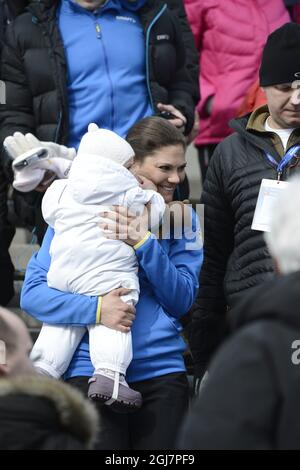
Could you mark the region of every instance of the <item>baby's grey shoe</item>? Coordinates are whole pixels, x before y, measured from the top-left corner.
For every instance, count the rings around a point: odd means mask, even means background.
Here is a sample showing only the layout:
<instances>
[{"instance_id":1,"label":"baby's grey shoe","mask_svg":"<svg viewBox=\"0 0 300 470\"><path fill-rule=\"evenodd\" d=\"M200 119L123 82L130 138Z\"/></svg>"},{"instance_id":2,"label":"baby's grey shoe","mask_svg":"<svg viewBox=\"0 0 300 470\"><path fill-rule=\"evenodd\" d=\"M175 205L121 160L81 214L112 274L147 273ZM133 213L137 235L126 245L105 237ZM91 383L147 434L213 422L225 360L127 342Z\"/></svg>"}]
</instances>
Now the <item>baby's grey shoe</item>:
<instances>
[{"instance_id":1,"label":"baby's grey shoe","mask_svg":"<svg viewBox=\"0 0 300 470\"><path fill-rule=\"evenodd\" d=\"M95 374L89 381L88 397L93 400L101 402L110 406L111 409L118 412L126 412L135 411L141 407L142 403L142 397L140 393L123 384L121 381L119 382L118 395L116 399L112 402L112 398L115 380L112 378L99 374Z\"/></svg>"}]
</instances>

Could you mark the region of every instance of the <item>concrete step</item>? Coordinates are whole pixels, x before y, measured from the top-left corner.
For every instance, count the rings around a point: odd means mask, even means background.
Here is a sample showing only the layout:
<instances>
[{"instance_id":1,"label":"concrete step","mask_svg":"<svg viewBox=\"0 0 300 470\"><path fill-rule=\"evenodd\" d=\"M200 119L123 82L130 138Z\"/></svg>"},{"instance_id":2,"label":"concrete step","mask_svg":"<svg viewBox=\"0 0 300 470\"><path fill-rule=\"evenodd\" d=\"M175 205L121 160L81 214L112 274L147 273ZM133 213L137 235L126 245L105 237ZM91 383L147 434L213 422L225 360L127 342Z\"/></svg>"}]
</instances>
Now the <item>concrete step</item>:
<instances>
[{"instance_id":1,"label":"concrete step","mask_svg":"<svg viewBox=\"0 0 300 470\"><path fill-rule=\"evenodd\" d=\"M11 258L16 270L25 272L28 262L33 254L34 253L39 250L39 246L35 244L13 243L10 248L9 250Z\"/></svg>"},{"instance_id":2,"label":"concrete step","mask_svg":"<svg viewBox=\"0 0 300 470\"><path fill-rule=\"evenodd\" d=\"M20 317L26 324L34 340L35 339L41 327L41 323L20 309L20 295L23 283L23 280L28 262L33 254L39 249L39 246L35 244L31 244L32 236L27 230L18 228L10 248L10 255L16 270L15 280L14 284L15 290L15 296L7 306L12 311Z\"/></svg>"},{"instance_id":3,"label":"concrete step","mask_svg":"<svg viewBox=\"0 0 300 470\"><path fill-rule=\"evenodd\" d=\"M14 283L15 291L15 295L14 297L7 306L7 308L19 316L25 323L29 330L32 334L36 334L40 329L41 325L41 322L40 322L29 315L20 308L20 295L23 282L21 281L15 281Z\"/></svg>"}]
</instances>

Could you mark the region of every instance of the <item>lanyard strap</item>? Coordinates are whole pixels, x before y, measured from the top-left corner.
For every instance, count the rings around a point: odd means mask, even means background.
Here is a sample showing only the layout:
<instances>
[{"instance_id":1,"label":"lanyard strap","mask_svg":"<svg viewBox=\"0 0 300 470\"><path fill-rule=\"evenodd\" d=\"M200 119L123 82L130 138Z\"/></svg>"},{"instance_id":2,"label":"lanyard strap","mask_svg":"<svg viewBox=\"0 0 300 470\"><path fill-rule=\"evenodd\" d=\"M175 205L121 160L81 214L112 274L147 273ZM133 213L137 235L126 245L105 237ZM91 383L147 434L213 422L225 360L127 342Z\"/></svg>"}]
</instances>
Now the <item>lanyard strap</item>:
<instances>
[{"instance_id":1,"label":"lanyard strap","mask_svg":"<svg viewBox=\"0 0 300 470\"><path fill-rule=\"evenodd\" d=\"M283 157L280 163L277 162L271 155L266 152L266 156L271 163L275 165L277 170L278 176L278 181L284 169L289 163L298 151L300 148L299 144L298 146L294 146L290 148L286 154Z\"/></svg>"}]
</instances>

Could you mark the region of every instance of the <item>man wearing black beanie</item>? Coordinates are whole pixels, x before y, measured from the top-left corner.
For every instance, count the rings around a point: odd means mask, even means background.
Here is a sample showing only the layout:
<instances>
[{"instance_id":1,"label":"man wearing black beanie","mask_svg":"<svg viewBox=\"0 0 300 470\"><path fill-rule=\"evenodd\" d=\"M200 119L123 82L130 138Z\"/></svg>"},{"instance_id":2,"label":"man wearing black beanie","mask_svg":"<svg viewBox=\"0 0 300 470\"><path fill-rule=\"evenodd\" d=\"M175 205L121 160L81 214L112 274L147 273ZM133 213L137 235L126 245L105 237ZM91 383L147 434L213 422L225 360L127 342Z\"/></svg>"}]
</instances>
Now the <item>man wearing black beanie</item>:
<instances>
[{"instance_id":1,"label":"man wearing black beanie","mask_svg":"<svg viewBox=\"0 0 300 470\"><path fill-rule=\"evenodd\" d=\"M294 23L288 23L275 31L270 35L264 48L260 70L260 84L264 89L266 95L270 113L269 122L275 124L275 128L295 128L300 126L300 117L299 113L300 105L297 100L299 94L295 91L300 85L300 26Z\"/></svg>"},{"instance_id":2,"label":"man wearing black beanie","mask_svg":"<svg viewBox=\"0 0 300 470\"><path fill-rule=\"evenodd\" d=\"M269 191L268 195L273 194L273 186L284 188L284 183L291 175L299 170L300 119L300 27L293 23L287 23L270 35L265 46L260 71L260 83L264 90L267 98L267 104L246 115L229 123L236 132L228 137L217 146L207 173L201 200L205 209L204 246L204 261L200 276L200 287L198 297L193 309L190 343L198 375L198 385L211 357L226 335L227 331L226 311L244 297L246 292L274 277L274 265L265 243L263 230L267 230L272 213L268 208L267 198L258 201L258 195L261 187L265 194L266 186ZM263 178L269 181L262 185ZM254 215L257 205L258 207L255 220Z\"/></svg>"}]
</instances>

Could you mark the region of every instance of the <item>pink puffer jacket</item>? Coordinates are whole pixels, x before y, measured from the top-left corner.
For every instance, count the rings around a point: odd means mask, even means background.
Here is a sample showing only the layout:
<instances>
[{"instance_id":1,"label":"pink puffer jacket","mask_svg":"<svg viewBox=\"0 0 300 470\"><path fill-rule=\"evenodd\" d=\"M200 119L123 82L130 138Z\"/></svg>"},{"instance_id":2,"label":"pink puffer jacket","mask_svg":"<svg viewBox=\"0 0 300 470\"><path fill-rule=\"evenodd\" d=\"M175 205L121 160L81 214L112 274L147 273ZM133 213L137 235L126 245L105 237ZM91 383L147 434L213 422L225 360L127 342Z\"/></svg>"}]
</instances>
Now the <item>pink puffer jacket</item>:
<instances>
[{"instance_id":1,"label":"pink puffer jacket","mask_svg":"<svg viewBox=\"0 0 300 470\"><path fill-rule=\"evenodd\" d=\"M217 143L231 133L228 123L236 114L251 85L257 80L263 47L269 34L274 30L291 20L282 0L185 0L185 7L195 38L197 47L200 53L200 84L201 100L198 106L198 110L200 118L200 132L195 141L196 145L203 145L211 143ZM212 105L211 114L207 107L207 100L212 97Z\"/></svg>"}]
</instances>

